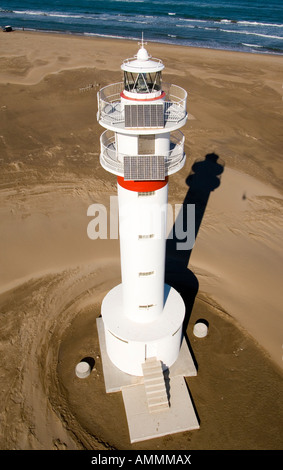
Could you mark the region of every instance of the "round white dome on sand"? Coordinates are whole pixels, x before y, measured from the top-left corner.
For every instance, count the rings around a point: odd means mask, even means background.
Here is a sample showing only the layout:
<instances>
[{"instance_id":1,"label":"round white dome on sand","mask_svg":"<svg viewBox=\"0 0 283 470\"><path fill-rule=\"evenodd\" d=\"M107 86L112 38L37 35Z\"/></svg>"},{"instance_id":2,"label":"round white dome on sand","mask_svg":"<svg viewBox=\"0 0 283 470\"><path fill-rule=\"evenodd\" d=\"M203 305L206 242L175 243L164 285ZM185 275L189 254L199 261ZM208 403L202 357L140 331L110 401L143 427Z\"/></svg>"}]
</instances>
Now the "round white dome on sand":
<instances>
[{"instance_id":1,"label":"round white dome on sand","mask_svg":"<svg viewBox=\"0 0 283 470\"><path fill-rule=\"evenodd\" d=\"M206 324L206 323L199 321L194 325L193 332L195 336L199 338L203 338L203 337L207 336L208 332L208 328Z\"/></svg>"},{"instance_id":2,"label":"round white dome on sand","mask_svg":"<svg viewBox=\"0 0 283 470\"><path fill-rule=\"evenodd\" d=\"M82 361L76 365L76 369L75 369L77 377L81 378L85 378L88 376L89 376L91 370L90 366L87 362L83 361Z\"/></svg>"}]
</instances>

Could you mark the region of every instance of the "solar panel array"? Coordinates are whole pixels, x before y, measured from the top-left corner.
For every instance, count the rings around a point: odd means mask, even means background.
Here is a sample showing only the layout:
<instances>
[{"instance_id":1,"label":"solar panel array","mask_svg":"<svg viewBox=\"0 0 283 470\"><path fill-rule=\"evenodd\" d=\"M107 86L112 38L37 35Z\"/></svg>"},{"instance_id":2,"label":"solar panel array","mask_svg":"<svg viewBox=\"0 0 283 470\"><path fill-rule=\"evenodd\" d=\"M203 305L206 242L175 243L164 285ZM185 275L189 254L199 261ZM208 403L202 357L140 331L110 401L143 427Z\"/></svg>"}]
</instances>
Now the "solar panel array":
<instances>
[{"instance_id":1,"label":"solar panel array","mask_svg":"<svg viewBox=\"0 0 283 470\"><path fill-rule=\"evenodd\" d=\"M137 105L125 105L124 109L125 113L125 127L128 128L159 128L164 127L164 108L163 104L141 104Z\"/></svg>"},{"instance_id":2,"label":"solar panel array","mask_svg":"<svg viewBox=\"0 0 283 470\"><path fill-rule=\"evenodd\" d=\"M124 179L127 180L165 180L165 165L164 156L150 155L152 156L124 156Z\"/></svg>"}]
</instances>

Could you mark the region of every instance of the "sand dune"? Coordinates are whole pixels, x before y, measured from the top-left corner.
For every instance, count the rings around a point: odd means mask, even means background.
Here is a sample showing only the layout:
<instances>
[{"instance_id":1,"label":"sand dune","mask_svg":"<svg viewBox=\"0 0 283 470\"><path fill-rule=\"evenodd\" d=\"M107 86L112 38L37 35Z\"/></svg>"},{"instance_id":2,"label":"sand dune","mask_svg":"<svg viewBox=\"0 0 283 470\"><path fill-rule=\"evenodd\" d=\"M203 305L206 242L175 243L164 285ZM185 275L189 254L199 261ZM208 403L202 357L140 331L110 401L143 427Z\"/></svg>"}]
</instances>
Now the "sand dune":
<instances>
[{"instance_id":1,"label":"sand dune","mask_svg":"<svg viewBox=\"0 0 283 470\"><path fill-rule=\"evenodd\" d=\"M101 168L98 161L100 128L96 121L96 91L105 84L121 80L119 68L123 59L136 53L137 44L131 42L18 32L10 34L1 33L0 129L1 169L0 178L1 258L0 289L1 323L0 349L1 399L1 421L0 444L2 449L130 449L121 396L105 394L95 322L103 296L120 278L118 240L90 240L87 235L89 204L100 203L109 208L109 197L116 194L116 179ZM282 58L277 56L252 55L149 44L148 48L152 55L163 59L166 67L163 80L177 84L189 90L188 110L190 118L185 128L187 162L182 171L170 178L169 199L170 204L196 204L197 237L192 251L174 253L174 245L168 250L177 284L181 278L188 308L188 333L199 369L198 376L188 382L202 425L197 433L184 433L134 445L133 449L279 448L282 428L282 308L281 303L282 265L282 129ZM95 358L96 364L89 382L76 381L74 370L75 363L89 354ZM196 341L192 334L193 323L201 316L207 318L211 327L206 342ZM86 398L84 405L78 406L82 393ZM104 425L112 418L112 427ZM259 389L260 398L253 400Z\"/></svg>"},{"instance_id":2,"label":"sand dune","mask_svg":"<svg viewBox=\"0 0 283 470\"><path fill-rule=\"evenodd\" d=\"M280 356L282 345L282 330L278 326L282 324L281 291L280 287L282 282L282 262L281 251L283 231L282 220L282 199L280 193L275 189L237 171L225 168L219 189L211 194L208 205L198 237L190 259L191 266L200 281L200 290L206 292L220 304L249 331L258 342L266 348L277 363L282 367L282 361Z\"/></svg>"}]
</instances>

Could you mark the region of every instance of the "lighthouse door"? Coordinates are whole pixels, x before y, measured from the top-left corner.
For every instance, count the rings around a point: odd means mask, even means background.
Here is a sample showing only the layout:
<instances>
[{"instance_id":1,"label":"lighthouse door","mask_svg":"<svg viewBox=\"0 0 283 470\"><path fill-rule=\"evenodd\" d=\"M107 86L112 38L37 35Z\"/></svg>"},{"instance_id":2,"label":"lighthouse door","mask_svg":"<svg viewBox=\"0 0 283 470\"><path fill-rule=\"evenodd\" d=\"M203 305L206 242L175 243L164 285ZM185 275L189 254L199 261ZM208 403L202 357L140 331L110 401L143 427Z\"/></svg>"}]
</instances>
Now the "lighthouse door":
<instances>
[{"instance_id":1,"label":"lighthouse door","mask_svg":"<svg viewBox=\"0 0 283 470\"><path fill-rule=\"evenodd\" d=\"M138 140L138 154L141 155L154 155L155 153L155 135L139 135Z\"/></svg>"},{"instance_id":2,"label":"lighthouse door","mask_svg":"<svg viewBox=\"0 0 283 470\"><path fill-rule=\"evenodd\" d=\"M157 357L157 348L155 343L148 343L146 344L145 345L145 360L152 357Z\"/></svg>"}]
</instances>

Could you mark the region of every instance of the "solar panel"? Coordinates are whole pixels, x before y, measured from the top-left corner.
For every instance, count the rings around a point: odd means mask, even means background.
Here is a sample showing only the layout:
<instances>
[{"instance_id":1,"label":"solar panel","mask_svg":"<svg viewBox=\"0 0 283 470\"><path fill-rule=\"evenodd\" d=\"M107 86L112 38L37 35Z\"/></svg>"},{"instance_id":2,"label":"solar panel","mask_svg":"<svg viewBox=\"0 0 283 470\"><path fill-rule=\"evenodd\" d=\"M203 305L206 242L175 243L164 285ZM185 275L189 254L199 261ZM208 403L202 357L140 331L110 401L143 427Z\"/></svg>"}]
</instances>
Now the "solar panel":
<instances>
[{"instance_id":1,"label":"solar panel","mask_svg":"<svg viewBox=\"0 0 283 470\"><path fill-rule=\"evenodd\" d=\"M164 109L163 104L142 104L138 105L125 105L124 109L125 111L125 128L148 128L157 127L159 128L164 127Z\"/></svg>"},{"instance_id":2,"label":"solar panel","mask_svg":"<svg viewBox=\"0 0 283 470\"><path fill-rule=\"evenodd\" d=\"M165 180L165 162L163 156L149 155L151 156L124 156L124 179L127 180Z\"/></svg>"}]
</instances>

